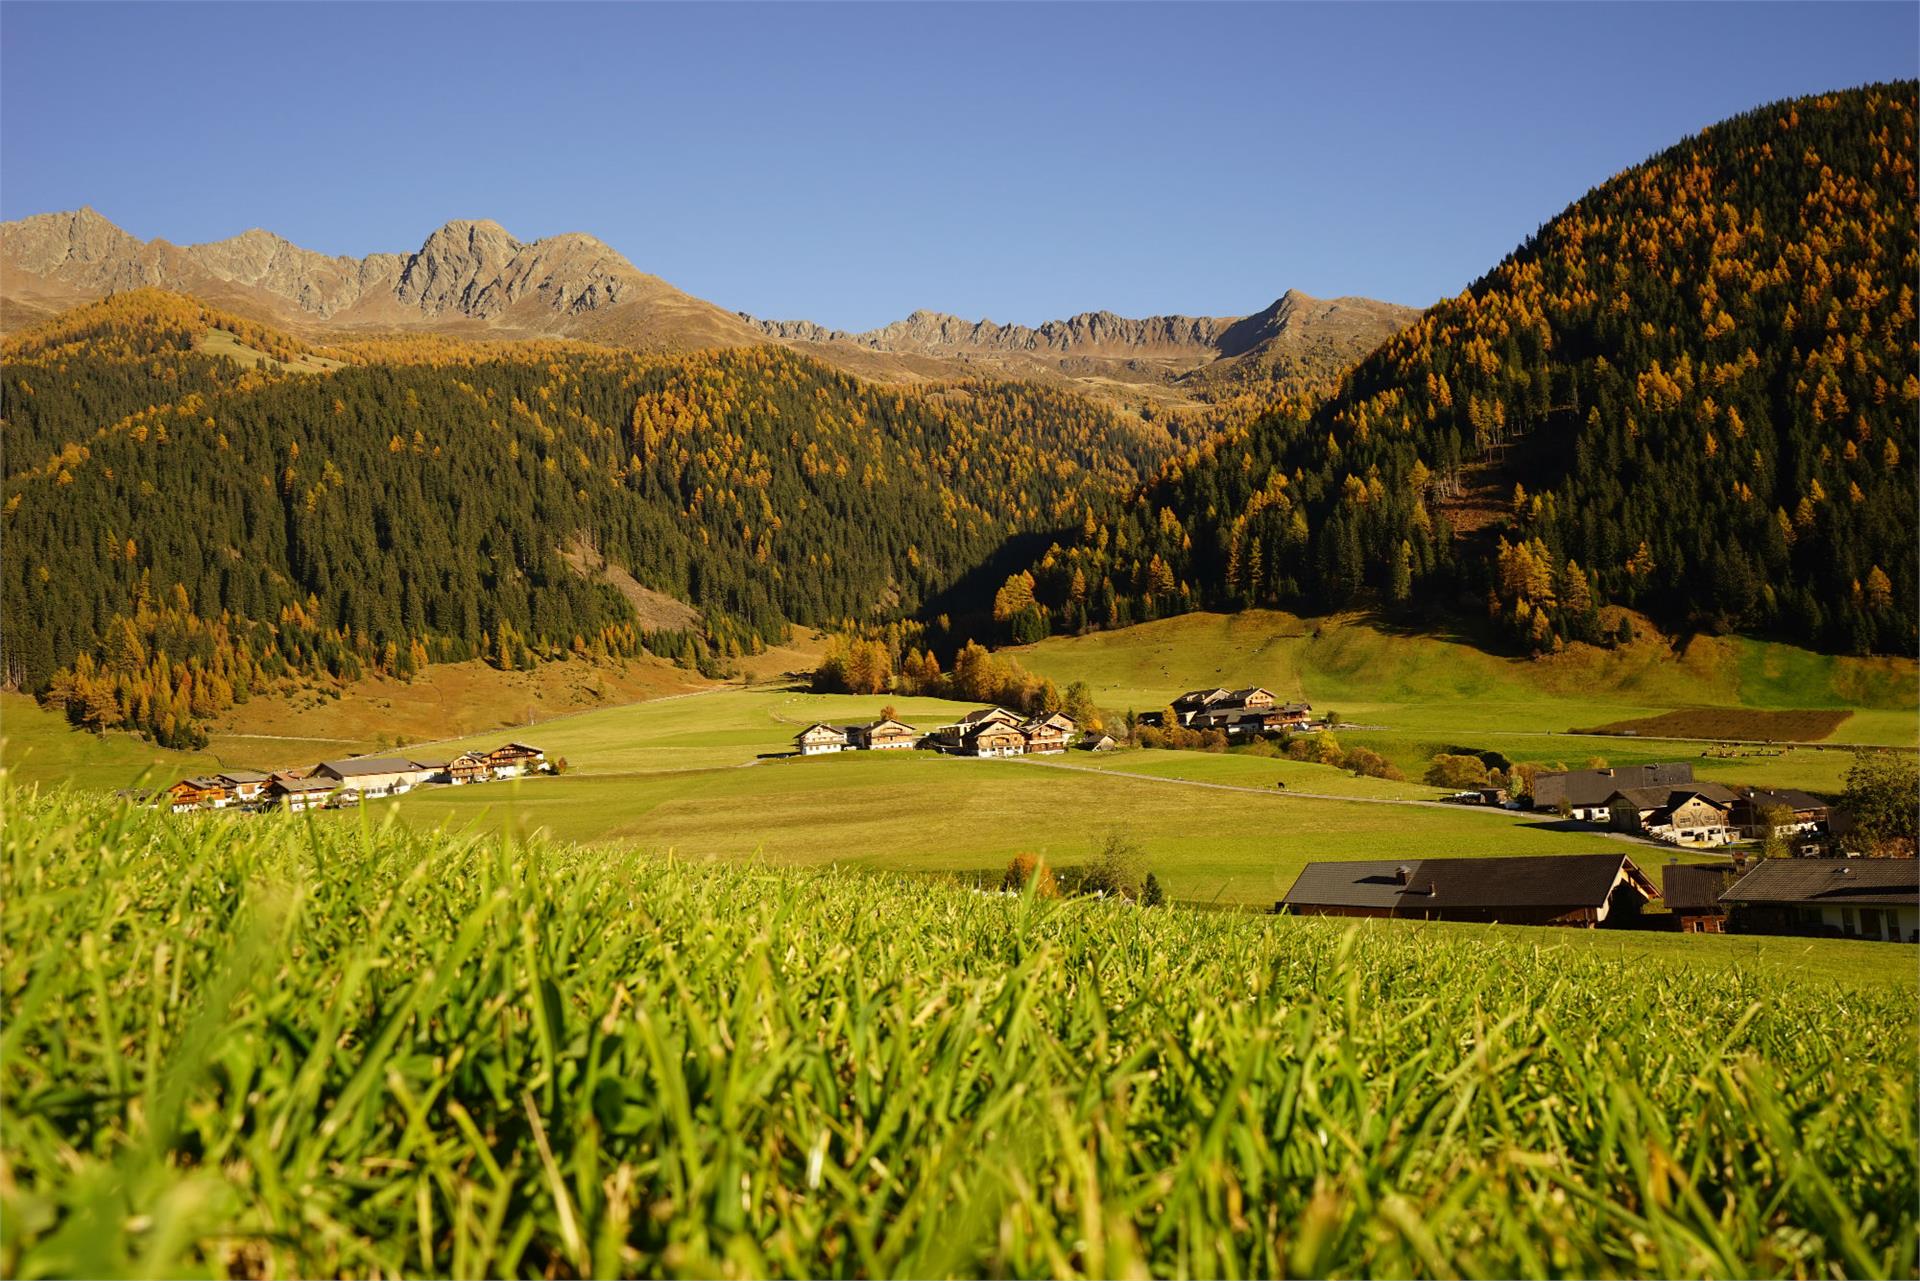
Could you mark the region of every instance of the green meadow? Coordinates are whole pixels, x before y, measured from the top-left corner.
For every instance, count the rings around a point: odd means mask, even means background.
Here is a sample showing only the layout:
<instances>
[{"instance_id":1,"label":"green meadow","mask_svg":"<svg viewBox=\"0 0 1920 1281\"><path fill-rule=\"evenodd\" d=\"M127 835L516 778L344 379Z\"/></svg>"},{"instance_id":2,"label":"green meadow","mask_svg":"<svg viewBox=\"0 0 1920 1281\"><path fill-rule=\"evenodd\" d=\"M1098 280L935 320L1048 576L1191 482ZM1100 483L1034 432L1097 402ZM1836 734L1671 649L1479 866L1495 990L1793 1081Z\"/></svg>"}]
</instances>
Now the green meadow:
<instances>
[{"instance_id":1,"label":"green meadow","mask_svg":"<svg viewBox=\"0 0 1920 1281\"><path fill-rule=\"evenodd\" d=\"M791 737L807 723L871 720L886 706L922 729L952 722L972 705L933 699L835 696L739 685L556 717L522 729L409 746L415 754L445 754L521 736L568 762L563 777L420 792L372 807L422 829L542 831L569 842L614 842L684 858L992 876L1016 854L1035 853L1061 866L1086 861L1115 829L1137 842L1170 894L1186 902L1270 906L1308 860L1628 850L1646 865L1666 862L1672 851L1595 833L1561 831L1545 817L1427 804L1441 794L1418 781L1435 751L1469 748L1545 763L1692 761L1700 779L1838 792L1852 754L1837 742L1721 758L1704 742L1567 735L1568 727L1657 713L1713 696L1741 706L1830 706L1856 700L1835 738L1912 739L1912 664L1827 657L1746 640L1697 640L1679 655L1647 640L1614 654L1582 650L1532 662L1500 658L1451 640L1400 635L1357 618L1312 620L1256 612L1186 616L1108 634L1053 639L1015 654L1059 683L1086 679L1105 708L1159 707L1184 688L1257 682L1345 717L1338 738L1385 753L1410 781L1359 778L1327 766L1244 755L1134 750L1023 761L975 761L919 752L791 759ZM197 754L168 753L125 735L81 735L25 698L0 699L5 766L16 781L106 790L217 768L300 766L378 744L224 737Z\"/></svg>"},{"instance_id":2,"label":"green meadow","mask_svg":"<svg viewBox=\"0 0 1920 1281\"><path fill-rule=\"evenodd\" d=\"M9 1276L1315 1276L1872 1277L1910 1274L1916 1230L1916 996L1897 945L1319 921L980 893L947 880L664 859L635 849L423 832L372 816L172 816L2 783L0 984L8 1015L0 1040L0 1273Z\"/></svg>"},{"instance_id":3,"label":"green meadow","mask_svg":"<svg viewBox=\"0 0 1920 1281\"><path fill-rule=\"evenodd\" d=\"M1579 646L1535 660L1491 654L1461 638L1401 632L1360 614L1307 618L1276 611L1251 610L1236 614L1188 614L1117 631L1056 638L1006 651L1025 666L1062 684L1086 680L1103 707L1156 710L1185 689L1263 684L1280 697L1338 711L1348 723L1339 740L1379 750L1413 778L1435 753L1455 746L1502 752L1511 759L1580 766L1595 755L1615 764L1691 759L1701 780L1838 791L1854 745L1920 746L1920 666L1908 659L1839 657L1744 637L1696 637L1678 649L1650 636L1613 652ZM1706 757L1707 743L1686 740L1570 734L1571 730L1697 707L1767 710L1836 709L1850 713L1818 747L1777 748L1777 755Z\"/></svg>"},{"instance_id":4,"label":"green meadow","mask_svg":"<svg viewBox=\"0 0 1920 1281\"><path fill-rule=\"evenodd\" d=\"M1138 843L1170 895L1183 900L1269 906L1287 890L1303 864L1313 859L1568 852L1619 850L1658 858L1660 851L1598 835L1559 833L1533 817L1460 808L1386 805L1173 785L1111 770L1069 770L1029 761L981 761L913 752L786 760L757 766L622 774L596 773L419 792L369 808L393 811L410 824L459 830L539 830L568 841L615 841L688 859L743 859L775 865L837 865L914 872L996 875L1015 854L1033 852L1060 866L1091 861L1101 841L1116 827Z\"/></svg>"}]
</instances>

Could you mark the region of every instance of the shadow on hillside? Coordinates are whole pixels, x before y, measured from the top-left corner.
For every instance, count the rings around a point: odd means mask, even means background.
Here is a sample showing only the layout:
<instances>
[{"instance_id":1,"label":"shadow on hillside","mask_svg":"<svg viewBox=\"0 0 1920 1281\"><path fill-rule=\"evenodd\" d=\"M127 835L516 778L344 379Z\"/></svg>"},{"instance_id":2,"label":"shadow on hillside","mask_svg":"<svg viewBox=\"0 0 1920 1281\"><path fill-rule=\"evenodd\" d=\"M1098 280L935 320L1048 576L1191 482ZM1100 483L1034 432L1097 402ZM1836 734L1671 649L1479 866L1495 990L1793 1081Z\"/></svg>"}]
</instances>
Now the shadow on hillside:
<instances>
[{"instance_id":1,"label":"shadow on hillside","mask_svg":"<svg viewBox=\"0 0 1920 1281\"><path fill-rule=\"evenodd\" d=\"M1036 565L1049 546L1057 542L1064 546L1071 541L1071 530L1058 529L1015 534L1003 541L993 552L947 587L927 600L918 612L921 619L932 619L944 614L954 623L956 634L967 634L959 625L990 618L993 597L1009 576Z\"/></svg>"}]
</instances>

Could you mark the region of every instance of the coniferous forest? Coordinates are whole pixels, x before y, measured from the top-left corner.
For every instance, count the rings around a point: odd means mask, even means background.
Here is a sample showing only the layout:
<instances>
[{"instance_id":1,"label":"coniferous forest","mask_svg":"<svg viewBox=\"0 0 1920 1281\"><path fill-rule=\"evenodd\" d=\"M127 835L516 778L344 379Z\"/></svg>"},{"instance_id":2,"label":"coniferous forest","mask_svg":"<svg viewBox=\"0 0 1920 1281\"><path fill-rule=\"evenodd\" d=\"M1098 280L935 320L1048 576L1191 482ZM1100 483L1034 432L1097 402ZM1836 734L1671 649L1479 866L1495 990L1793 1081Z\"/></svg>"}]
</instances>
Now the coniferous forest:
<instances>
[{"instance_id":1,"label":"coniferous forest","mask_svg":"<svg viewBox=\"0 0 1920 1281\"><path fill-rule=\"evenodd\" d=\"M1592 191L1459 297L1443 302L1357 367L1323 404L1292 404L1173 458L1144 493L1067 538L1001 590L1002 636L1125 622L1193 608L1277 604L1313 610L1366 601L1406 613L1485 610L1516 648L1542 650L1573 639L1608 642L1601 606L1630 605L1675 630L1752 630L1842 652L1915 652L1917 461L1915 87L1912 81L1776 104L1713 127Z\"/></svg>"},{"instance_id":2,"label":"coniferous forest","mask_svg":"<svg viewBox=\"0 0 1920 1281\"><path fill-rule=\"evenodd\" d=\"M644 647L715 661L780 637L787 626L908 615L985 559L1012 534L1078 520L1090 497L1136 486L1165 452L1135 425L1073 395L1017 384L950 384L905 391L858 381L776 347L657 359L576 344L471 345L428 339L365 343L328 354L346 363L321 375L287 370L300 344L174 295L140 292L113 297L9 343L6 353L6 670L13 684L54 693L82 723L139 725L166 739L191 741L194 722L267 680L306 675L407 674L426 662L482 656L510 666L565 652L634 654ZM648 638L620 592L570 565L562 551L579 549L704 612L699 634ZM258 351L251 364L198 350L215 327Z\"/></svg>"}]
</instances>

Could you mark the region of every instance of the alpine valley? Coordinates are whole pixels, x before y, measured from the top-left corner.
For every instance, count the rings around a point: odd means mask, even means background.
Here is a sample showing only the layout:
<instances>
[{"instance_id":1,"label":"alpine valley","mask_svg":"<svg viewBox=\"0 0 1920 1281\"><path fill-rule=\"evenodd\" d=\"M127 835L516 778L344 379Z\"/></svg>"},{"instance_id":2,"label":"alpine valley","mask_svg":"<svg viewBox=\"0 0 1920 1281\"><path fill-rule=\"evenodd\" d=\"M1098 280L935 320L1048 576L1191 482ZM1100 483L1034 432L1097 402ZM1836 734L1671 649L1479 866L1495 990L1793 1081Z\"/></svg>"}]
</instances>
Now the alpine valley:
<instances>
[{"instance_id":1,"label":"alpine valley","mask_svg":"<svg viewBox=\"0 0 1920 1281\"><path fill-rule=\"evenodd\" d=\"M1496 652L1620 646L1648 625L1668 636L1746 631L1836 652L1911 653L1916 611L1913 95L1909 84L1777 104L1714 127L1593 190L1463 294L1420 314L1355 298L1323 303L1291 292L1255 317L1122 319L1099 311L1028 329L924 313L867 334L755 320L683 294L584 234L521 243L492 222L449 222L414 253L330 259L260 231L189 248L132 237L89 210L31 217L0 228L5 285L5 671L11 686L50 698L78 722L193 742L207 718L277 682L413 676L430 664L480 659L513 670L567 655L664 655L713 675L807 627L873 636L891 672L951 661L965 641L1024 642L1209 608L1368 609L1394 627L1461 629Z\"/></svg>"}]
</instances>

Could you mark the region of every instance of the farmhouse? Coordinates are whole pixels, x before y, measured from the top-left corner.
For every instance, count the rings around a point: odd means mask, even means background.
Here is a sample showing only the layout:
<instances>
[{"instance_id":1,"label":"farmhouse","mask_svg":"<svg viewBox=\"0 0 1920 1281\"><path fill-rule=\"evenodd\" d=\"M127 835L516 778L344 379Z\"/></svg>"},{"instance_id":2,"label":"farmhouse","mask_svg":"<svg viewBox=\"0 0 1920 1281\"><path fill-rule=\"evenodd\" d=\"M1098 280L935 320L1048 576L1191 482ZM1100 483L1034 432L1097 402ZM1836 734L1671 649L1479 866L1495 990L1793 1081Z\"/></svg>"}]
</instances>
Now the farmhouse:
<instances>
[{"instance_id":1,"label":"farmhouse","mask_svg":"<svg viewBox=\"0 0 1920 1281\"><path fill-rule=\"evenodd\" d=\"M1840 936L1883 941L1920 942L1920 862L1912 859L1766 858L1719 896L1728 911L1730 929L1738 933Z\"/></svg>"},{"instance_id":2,"label":"farmhouse","mask_svg":"<svg viewBox=\"0 0 1920 1281\"><path fill-rule=\"evenodd\" d=\"M1197 730L1218 729L1232 737L1240 737L1271 733L1298 727L1297 723L1290 721L1284 713L1274 708L1244 708L1223 706L1208 709L1193 716L1186 723L1188 727Z\"/></svg>"},{"instance_id":3,"label":"farmhouse","mask_svg":"<svg viewBox=\"0 0 1920 1281\"><path fill-rule=\"evenodd\" d=\"M842 729L822 723L815 723L805 728L796 735L794 740L797 751L803 756L834 754L848 749L849 743L847 732Z\"/></svg>"},{"instance_id":4,"label":"farmhouse","mask_svg":"<svg viewBox=\"0 0 1920 1281\"><path fill-rule=\"evenodd\" d=\"M1189 691L1175 698L1170 705L1182 725L1189 725L1194 716L1220 705L1230 698L1230 692L1222 688L1214 688Z\"/></svg>"},{"instance_id":5,"label":"farmhouse","mask_svg":"<svg viewBox=\"0 0 1920 1281\"><path fill-rule=\"evenodd\" d=\"M1614 791L1606 801L1612 827L1618 830L1680 845L1727 845L1739 838L1729 816L1734 794L1722 785L1705 783L1681 787L1651 786Z\"/></svg>"},{"instance_id":6,"label":"farmhouse","mask_svg":"<svg viewBox=\"0 0 1920 1281\"><path fill-rule=\"evenodd\" d=\"M1064 714L1056 712L1033 718L1023 723L1019 728L1025 740L1025 753L1030 754L1055 754L1065 751L1077 730L1076 723Z\"/></svg>"},{"instance_id":7,"label":"farmhouse","mask_svg":"<svg viewBox=\"0 0 1920 1281\"><path fill-rule=\"evenodd\" d=\"M494 778L507 778L540 771L546 764L545 754L541 749L522 743L510 742L486 754L486 763Z\"/></svg>"},{"instance_id":8,"label":"farmhouse","mask_svg":"<svg viewBox=\"0 0 1920 1281\"><path fill-rule=\"evenodd\" d=\"M1605 768L1538 774L1531 787L1535 809L1565 809L1574 819L1602 823L1610 821L1608 802L1615 791L1635 788L1691 784L1694 778L1691 763L1677 762L1614 768Z\"/></svg>"},{"instance_id":9,"label":"farmhouse","mask_svg":"<svg viewBox=\"0 0 1920 1281\"><path fill-rule=\"evenodd\" d=\"M365 798L374 798L400 794L431 780L431 771L420 768L408 759L396 757L365 757L319 763L312 772L311 778L331 780L340 789Z\"/></svg>"},{"instance_id":10,"label":"farmhouse","mask_svg":"<svg viewBox=\"0 0 1920 1281\"><path fill-rule=\"evenodd\" d=\"M448 783L458 785L483 781L487 774L488 768L484 753L466 752L453 758L448 764Z\"/></svg>"},{"instance_id":11,"label":"farmhouse","mask_svg":"<svg viewBox=\"0 0 1920 1281\"><path fill-rule=\"evenodd\" d=\"M1631 859L1614 853L1538 856L1308 863L1276 910L1311 915L1592 927L1637 923L1642 905L1659 895L1654 885Z\"/></svg>"},{"instance_id":12,"label":"farmhouse","mask_svg":"<svg viewBox=\"0 0 1920 1281\"><path fill-rule=\"evenodd\" d=\"M1827 803L1808 793L1794 789L1772 790L1743 787L1735 792L1730 811L1730 821L1744 839L1763 840L1773 835L1785 838L1802 854L1817 850L1832 815ZM1778 821L1770 824L1769 813Z\"/></svg>"},{"instance_id":13,"label":"farmhouse","mask_svg":"<svg viewBox=\"0 0 1920 1281\"><path fill-rule=\"evenodd\" d=\"M226 786L218 777L203 777L180 780L168 787L163 794L173 813L181 813L203 808L224 808L229 803L231 795Z\"/></svg>"},{"instance_id":14,"label":"farmhouse","mask_svg":"<svg viewBox=\"0 0 1920 1281\"><path fill-rule=\"evenodd\" d=\"M846 737L850 746L858 750L910 750L917 746L922 736L914 727L893 719L879 719L860 725L848 727Z\"/></svg>"},{"instance_id":15,"label":"farmhouse","mask_svg":"<svg viewBox=\"0 0 1920 1281\"><path fill-rule=\"evenodd\" d=\"M1110 735L1103 732L1085 737L1079 746L1085 750L1092 752L1112 751L1117 749L1119 743Z\"/></svg>"},{"instance_id":16,"label":"farmhouse","mask_svg":"<svg viewBox=\"0 0 1920 1281\"><path fill-rule=\"evenodd\" d=\"M314 778L294 779L276 775L266 788L265 799L268 804L294 812L323 807L328 804L339 786L336 780L328 778Z\"/></svg>"},{"instance_id":17,"label":"farmhouse","mask_svg":"<svg viewBox=\"0 0 1920 1281\"><path fill-rule=\"evenodd\" d=\"M970 740L988 726L996 725L1017 731L1023 720L1016 714L998 706L969 712L954 724L940 728L931 736L935 744L943 750L973 755Z\"/></svg>"},{"instance_id":18,"label":"farmhouse","mask_svg":"<svg viewBox=\"0 0 1920 1281\"><path fill-rule=\"evenodd\" d=\"M1231 735L1264 732L1306 727L1311 717L1311 706L1304 703L1291 703L1281 706L1272 692L1262 687L1249 687L1232 690L1216 688L1187 691L1169 704L1181 726L1196 729L1219 729ZM1140 716L1141 723L1158 726L1164 718L1163 713L1151 712Z\"/></svg>"},{"instance_id":19,"label":"farmhouse","mask_svg":"<svg viewBox=\"0 0 1920 1281\"><path fill-rule=\"evenodd\" d=\"M1026 752L1027 740L1019 728L996 721L987 721L973 728L963 735L959 749L962 754L984 757L1004 757L1022 755Z\"/></svg>"},{"instance_id":20,"label":"farmhouse","mask_svg":"<svg viewBox=\"0 0 1920 1281\"><path fill-rule=\"evenodd\" d=\"M235 803L248 804L260 800L270 779L267 774L244 770L226 771L214 776L220 782L225 785Z\"/></svg>"}]
</instances>

